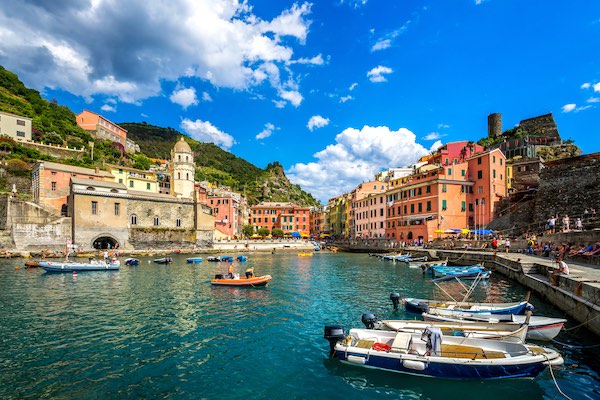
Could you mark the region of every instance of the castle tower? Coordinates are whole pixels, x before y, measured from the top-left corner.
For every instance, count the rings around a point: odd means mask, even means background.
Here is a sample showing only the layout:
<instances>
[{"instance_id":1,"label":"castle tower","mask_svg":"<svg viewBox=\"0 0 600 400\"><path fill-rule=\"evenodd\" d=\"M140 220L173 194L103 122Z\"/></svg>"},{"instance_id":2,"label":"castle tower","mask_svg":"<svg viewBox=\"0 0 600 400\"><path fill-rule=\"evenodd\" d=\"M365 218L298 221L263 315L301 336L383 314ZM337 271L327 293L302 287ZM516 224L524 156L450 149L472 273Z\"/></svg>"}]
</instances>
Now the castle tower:
<instances>
[{"instance_id":1,"label":"castle tower","mask_svg":"<svg viewBox=\"0 0 600 400\"><path fill-rule=\"evenodd\" d=\"M195 164L192 151L189 145L182 136L180 140L175 145L171 152L171 163L170 167L171 179L171 192L175 197L194 199L194 182Z\"/></svg>"},{"instance_id":2,"label":"castle tower","mask_svg":"<svg viewBox=\"0 0 600 400\"><path fill-rule=\"evenodd\" d=\"M495 138L501 135L502 133L502 118L501 113L493 113L488 115L488 137L491 138Z\"/></svg>"}]
</instances>

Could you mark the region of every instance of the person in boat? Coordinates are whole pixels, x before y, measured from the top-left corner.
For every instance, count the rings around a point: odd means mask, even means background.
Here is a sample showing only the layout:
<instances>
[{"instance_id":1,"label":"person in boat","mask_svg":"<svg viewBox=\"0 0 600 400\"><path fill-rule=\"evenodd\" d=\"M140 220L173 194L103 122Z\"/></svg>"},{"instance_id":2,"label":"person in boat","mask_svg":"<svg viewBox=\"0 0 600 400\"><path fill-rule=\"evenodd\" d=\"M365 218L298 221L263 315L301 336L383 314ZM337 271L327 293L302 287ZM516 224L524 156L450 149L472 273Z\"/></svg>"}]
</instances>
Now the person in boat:
<instances>
[{"instance_id":1,"label":"person in boat","mask_svg":"<svg viewBox=\"0 0 600 400\"><path fill-rule=\"evenodd\" d=\"M248 279L254 277L254 267L249 267L245 272L246 278Z\"/></svg>"},{"instance_id":2,"label":"person in boat","mask_svg":"<svg viewBox=\"0 0 600 400\"><path fill-rule=\"evenodd\" d=\"M234 270L233 263L230 263L228 267L228 276L227 274L228 279L233 279L234 277Z\"/></svg>"}]
</instances>

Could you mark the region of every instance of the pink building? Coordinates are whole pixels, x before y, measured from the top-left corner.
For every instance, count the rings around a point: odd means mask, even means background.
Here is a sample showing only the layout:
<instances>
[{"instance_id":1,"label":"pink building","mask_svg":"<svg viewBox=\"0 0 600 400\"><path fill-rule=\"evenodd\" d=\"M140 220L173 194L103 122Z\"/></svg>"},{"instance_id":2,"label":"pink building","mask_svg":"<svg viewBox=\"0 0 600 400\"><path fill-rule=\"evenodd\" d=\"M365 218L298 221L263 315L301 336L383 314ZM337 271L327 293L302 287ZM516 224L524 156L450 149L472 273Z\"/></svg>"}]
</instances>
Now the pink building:
<instances>
[{"instance_id":1,"label":"pink building","mask_svg":"<svg viewBox=\"0 0 600 400\"><path fill-rule=\"evenodd\" d=\"M218 195L208 195L205 202L212 210L212 213L215 219L215 229L225 236L230 239L241 236L242 222L242 211L241 209L239 195L237 197L232 194L225 193Z\"/></svg>"},{"instance_id":2,"label":"pink building","mask_svg":"<svg viewBox=\"0 0 600 400\"><path fill-rule=\"evenodd\" d=\"M83 129L93 134L96 138L108 140L123 145L124 149L128 149L127 142L127 131L119 126L100 115L87 110L84 110L83 112L77 115L76 119L79 126Z\"/></svg>"},{"instance_id":3,"label":"pink building","mask_svg":"<svg viewBox=\"0 0 600 400\"><path fill-rule=\"evenodd\" d=\"M378 238L385 237L386 229L386 192L388 188L388 182L374 181L359 184L359 186L352 192L352 206L350 218L350 237L359 238Z\"/></svg>"}]
</instances>

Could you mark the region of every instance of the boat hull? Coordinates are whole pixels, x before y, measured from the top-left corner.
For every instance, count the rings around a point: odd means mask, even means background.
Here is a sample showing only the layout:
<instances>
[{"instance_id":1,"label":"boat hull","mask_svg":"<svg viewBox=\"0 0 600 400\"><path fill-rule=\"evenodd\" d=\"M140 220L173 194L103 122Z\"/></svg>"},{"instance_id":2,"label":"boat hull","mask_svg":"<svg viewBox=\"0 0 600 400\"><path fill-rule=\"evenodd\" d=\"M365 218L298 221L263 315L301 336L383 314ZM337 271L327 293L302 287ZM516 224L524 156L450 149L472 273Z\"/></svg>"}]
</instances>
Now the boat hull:
<instances>
[{"instance_id":1,"label":"boat hull","mask_svg":"<svg viewBox=\"0 0 600 400\"><path fill-rule=\"evenodd\" d=\"M464 312L472 314L523 314L529 303L525 301L517 303L481 303L457 302L448 301L443 303L439 301L422 299L409 298L404 300L406 311L420 314L427 311L432 307L444 308L453 307L452 312Z\"/></svg>"},{"instance_id":2,"label":"boat hull","mask_svg":"<svg viewBox=\"0 0 600 400\"><path fill-rule=\"evenodd\" d=\"M114 271L120 269L120 263L112 263L108 264L102 263L71 263L51 262L47 262L43 261L38 264L42 268L47 272L54 273L84 272L95 271Z\"/></svg>"},{"instance_id":3,"label":"boat hull","mask_svg":"<svg viewBox=\"0 0 600 400\"><path fill-rule=\"evenodd\" d=\"M272 278L270 275L266 275L258 277L246 278L241 277L238 279L215 279L211 280L211 284L217 286L224 286L245 287L249 287L266 286Z\"/></svg>"},{"instance_id":4,"label":"boat hull","mask_svg":"<svg viewBox=\"0 0 600 400\"><path fill-rule=\"evenodd\" d=\"M186 261L188 263L198 263L202 262L202 258L200 257L197 257L193 258L187 258Z\"/></svg>"}]
</instances>

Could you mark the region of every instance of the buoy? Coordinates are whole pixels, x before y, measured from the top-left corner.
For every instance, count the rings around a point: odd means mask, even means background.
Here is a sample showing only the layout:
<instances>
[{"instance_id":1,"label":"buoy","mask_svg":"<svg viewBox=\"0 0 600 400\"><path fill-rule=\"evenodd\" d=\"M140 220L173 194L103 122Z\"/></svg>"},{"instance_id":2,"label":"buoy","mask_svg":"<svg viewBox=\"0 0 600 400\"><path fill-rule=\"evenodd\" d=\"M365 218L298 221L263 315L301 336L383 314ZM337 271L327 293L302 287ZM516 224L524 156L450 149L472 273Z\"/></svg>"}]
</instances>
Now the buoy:
<instances>
[{"instance_id":1,"label":"buoy","mask_svg":"<svg viewBox=\"0 0 600 400\"><path fill-rule=\"evenodd\" d=\"M15 271L18 271L19 269L18 264L15 268Z\"/></svg>"},{"instance_id":2,"label":"buoy","mask_svg":"<svg viewBox=\"0 0 600 400\"><path fill-rule=\"evenodd\" d=\"M76 271L73 271L73 276L76 276L77 275Z\"/></svg>"}]
</instances>

